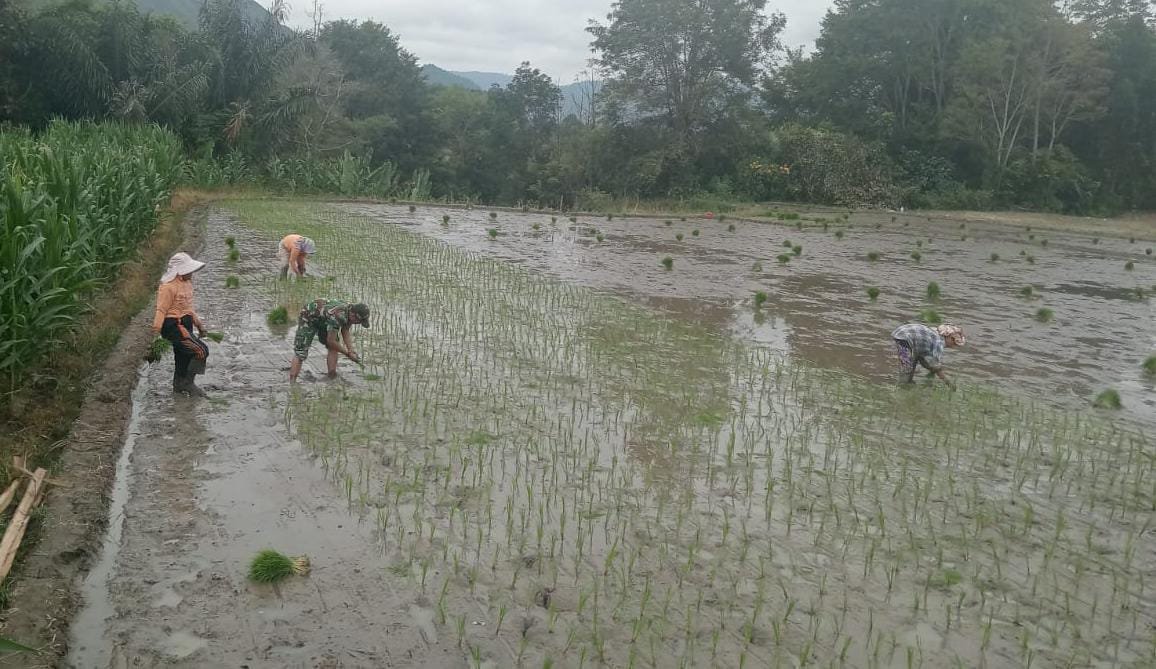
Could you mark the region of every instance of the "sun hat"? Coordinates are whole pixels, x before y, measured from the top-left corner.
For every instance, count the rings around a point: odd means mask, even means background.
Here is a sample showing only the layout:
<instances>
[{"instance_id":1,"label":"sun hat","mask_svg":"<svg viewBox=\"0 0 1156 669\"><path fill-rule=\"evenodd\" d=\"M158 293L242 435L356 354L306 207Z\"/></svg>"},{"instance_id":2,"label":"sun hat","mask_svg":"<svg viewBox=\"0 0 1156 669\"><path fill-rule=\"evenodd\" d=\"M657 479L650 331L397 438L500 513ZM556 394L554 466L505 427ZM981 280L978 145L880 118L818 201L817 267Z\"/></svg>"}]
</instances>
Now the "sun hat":
<instances>
[{"instance_id":1,"label":"sun hat","mask_svg":"<svg viewBox=\"0 0 1156 669\"><path fill-rule=\"evenodd\" d=\"M348 311L358 316L361 325L366 328L370 327L369 321L370 315L369 307L363 303L358 303L350 306Z\"/></svg>"},{"instance_id":2,"label":"sun hat","mask_svg":"<svg viewBox=\"0 0 1156 669\"><path fill-rule=\"evenodd\" d=\"M965 345L966 340L963 328L958 326L947 324L936 326L936 332L945 339L954 338L959 346Z\"/></svg>"},{"instance_id":3,"label":"sun hat","mask_svg":"<svg viewBox=\"0 0 1156 669\"><path fill-rule=\"evenodd\" d=\"M167 268L160 281L162 284L170 282L179 276L183 276L197 272L205 266L205 263L194 259L186 253L180 252L173 255L168 262Z\"/></svg>"},{"instance_id":4,"label":"sun hat","mask_svg":"<svg viewBox=\"0 0 1156 669\"><path fill-rule=\"evenodd\" d=\"M316 248L314 241L308 237L302 237L298 240L297 245L298 249L304 253L308 254L312 254L315 252Z\"/></svg>"}]
</instances>

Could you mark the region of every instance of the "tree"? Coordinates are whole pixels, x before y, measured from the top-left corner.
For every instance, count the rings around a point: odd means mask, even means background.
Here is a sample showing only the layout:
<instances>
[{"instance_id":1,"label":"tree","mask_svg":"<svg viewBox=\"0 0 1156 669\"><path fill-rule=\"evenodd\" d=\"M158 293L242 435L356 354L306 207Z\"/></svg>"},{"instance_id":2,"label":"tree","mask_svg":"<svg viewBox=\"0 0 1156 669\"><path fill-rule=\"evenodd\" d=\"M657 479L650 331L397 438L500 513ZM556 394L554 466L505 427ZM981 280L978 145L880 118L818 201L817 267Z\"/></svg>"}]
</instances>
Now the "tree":
<instances>
[{"instance_id":1,"label":"tree","mask_svg":"<svg viewBox=\"0 0 1156 669\"><path fill-rule=\"evenodd\" d=\"M432 124L427 116L428 90L414 56L401 47L397 37L384 25L371 21L338 20L325 24L321 32L320 43L330 50L342 67L348 84L344 96L344 112L370 134L364 138L376 161L391 160L407 171L419 167L424 159L423 153L433 141L431 134Z\"/></svg>"},{"instance_id":2,"label":"tree","mask_svg":"<svg viewBox=\"0 0 1156 669\"><path fill-rule=\"evenodd\" d=\"M732 98L745 97L768 64L770 54L779 47L778 36L786 22L782 14L764 14L766 0L617 0L604 25L594 22L586 29L593 37L592 48L597 54L594 61L606 77L608 93L619 97L625 106L643 115L658 114L671 132L679 148L695 153L699 144L697 138L718 110L726 109Z\"/></svg>"}]
</instances>

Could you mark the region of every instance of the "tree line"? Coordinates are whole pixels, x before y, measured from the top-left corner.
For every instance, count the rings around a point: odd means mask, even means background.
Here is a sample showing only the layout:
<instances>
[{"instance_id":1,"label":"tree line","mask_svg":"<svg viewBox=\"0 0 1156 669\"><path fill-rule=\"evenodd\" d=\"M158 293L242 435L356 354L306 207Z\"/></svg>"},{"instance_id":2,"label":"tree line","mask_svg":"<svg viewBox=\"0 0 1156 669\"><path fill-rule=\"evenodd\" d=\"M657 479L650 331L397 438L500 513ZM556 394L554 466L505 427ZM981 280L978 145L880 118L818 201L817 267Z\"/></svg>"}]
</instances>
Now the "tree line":
<instances>
[{"instance_id":1,"label":"tree line","mask_svg":"<svg viewBox=\"0 0 1156 669\"><path fill-rule=\"evenodd\" d=\"M166 125L181 137L189 155L230 178L292 177L295 183L342 183L350 166L434 198L599 209L625 198L671 198L789 200L856 206L963 208L1014 207L1084 213L1156 208L1156 32L1151 1L1131 0L836 0L812 52L784 48L779 39L786 20L763 0L617 0L606 17L587 26L593 55L588 99L579 112L562 118L560 89L546 74L524 62L508 86L482 92L428 85L415 58L386 26L370 21L318 20L310 30L294 31L284 25L285 4L275 0L267 17L248 17L236 0L206 0L196 29L187 29L172 19L143 13L129 0L73 0L36 11L0 0L0 122L42 128L52 119L109 119ZM312 166L326 166L332 177L309 177Z\"/></svg>"}]
</instances>

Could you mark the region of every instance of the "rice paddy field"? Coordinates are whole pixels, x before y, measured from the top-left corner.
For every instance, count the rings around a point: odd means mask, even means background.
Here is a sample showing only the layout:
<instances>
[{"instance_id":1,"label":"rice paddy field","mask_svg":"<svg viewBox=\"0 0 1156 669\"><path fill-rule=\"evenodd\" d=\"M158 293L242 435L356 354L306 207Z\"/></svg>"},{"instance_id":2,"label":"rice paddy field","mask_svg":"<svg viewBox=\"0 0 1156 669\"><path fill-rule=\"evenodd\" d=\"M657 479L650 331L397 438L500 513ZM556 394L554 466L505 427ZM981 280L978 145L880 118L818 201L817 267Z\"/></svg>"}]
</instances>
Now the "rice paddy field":
<instances>
[{"instance_id":1,"label":"rice paddy field","mask_svg":"<svg viewBox=\"0 0 1156 669\"><path fill-rule=\"evenodd\" d=\"M345 369L339 382L303 382L282 398L283 426L311 453L356 516L373 527L382 578L404 582L419 614L473 666L763 667L1150 666L1156 662L1156 497L1153 382L1140 365L1155 346L1148 293L1156 290L1156 260L1143 252L1152 241L1115 239L864 214L772 223L577 217L470 210L255 200L226 202L228 212L271 247L288 230L311 236L319 248L310 282L261 284L269 309L284 305L291 315L316 295L364 301L373 309L372 328L355 332L364 366ZM896 386L889 332L895 325L930 313L967 327L969 346L947 355L963 382L957 394L926 381L906 389ZM1094 396L1108 387L1119 391L1121 411L1093 410ZM1048 324L1035 318L1041 307L1055 312ZM320 377L323 355L306 365Z\"/></svg>"}]
</instances>

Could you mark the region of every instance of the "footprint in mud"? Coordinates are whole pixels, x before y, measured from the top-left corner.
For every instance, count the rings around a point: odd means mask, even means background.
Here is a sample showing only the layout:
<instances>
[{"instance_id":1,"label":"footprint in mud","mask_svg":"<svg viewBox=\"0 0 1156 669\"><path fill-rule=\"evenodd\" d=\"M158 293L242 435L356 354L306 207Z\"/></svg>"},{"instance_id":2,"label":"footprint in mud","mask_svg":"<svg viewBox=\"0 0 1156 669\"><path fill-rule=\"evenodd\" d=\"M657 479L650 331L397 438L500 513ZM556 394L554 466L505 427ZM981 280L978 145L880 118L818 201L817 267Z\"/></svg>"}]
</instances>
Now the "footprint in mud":
<instances>
[{"instance_id":1,"label":"footprint in mud","mask_svg":"<svg viewBox=\"0 0 1156 669\"><path fill-rule=\"evenodd\" d=\"M179 631L171 634L166 638L162 645L162 650L164 654L174 659L185 659L206 646L208 641L186 631Z\"/></svg>"}]
</instances>

